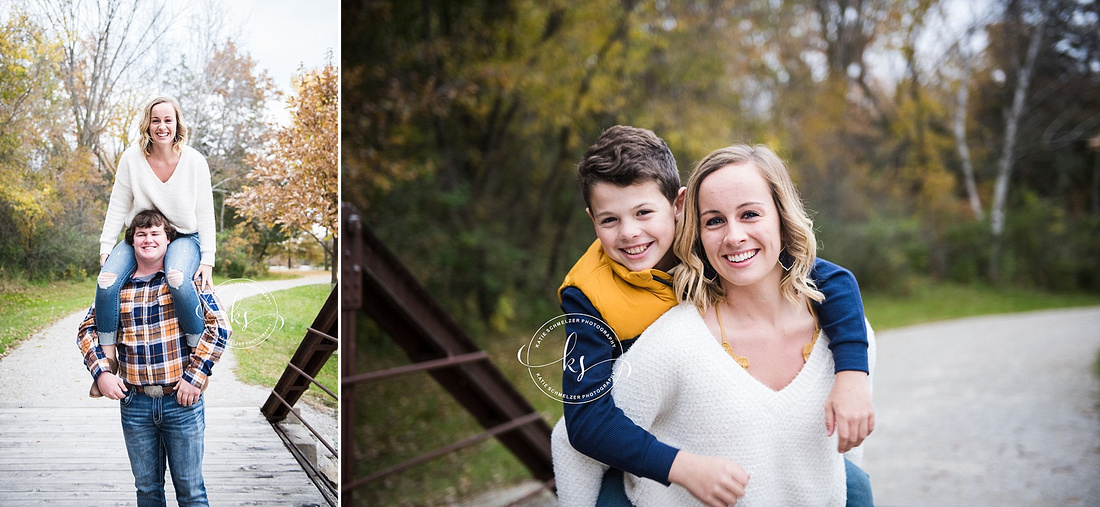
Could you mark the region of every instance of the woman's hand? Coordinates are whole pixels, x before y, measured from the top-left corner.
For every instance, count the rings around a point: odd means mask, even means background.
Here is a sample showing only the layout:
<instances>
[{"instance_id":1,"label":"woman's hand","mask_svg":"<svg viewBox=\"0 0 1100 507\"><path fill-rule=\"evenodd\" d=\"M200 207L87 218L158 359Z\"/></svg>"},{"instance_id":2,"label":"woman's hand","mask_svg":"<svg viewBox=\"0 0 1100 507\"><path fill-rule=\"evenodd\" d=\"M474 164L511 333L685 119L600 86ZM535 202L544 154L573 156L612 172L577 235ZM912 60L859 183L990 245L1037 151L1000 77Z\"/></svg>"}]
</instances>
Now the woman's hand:
<instances>
[{"instance_id":1,"label":"woman's hand","mask_svg":"<svg viewBox=\"0 0 1100 507\"><path fill-rule=\"evenodd\" d=\"M109 254L101 254L100 257L100 266L102 267L109 256Z\"/></svg>"},{"instance_id":2,"label":"woman's hand","mask_svg":"<svg viewBox=\"0 0 1100 507\"><path fill-rule=\"evenodd\" d=\"M826 428L830 437L836 431L838 435L838 451L844 453L857 446L874 430L875 420L867 372L848 370L836 373L835 383L826 402L825 409Z\"/></svg>"},{"instance_id":3,"label":"woman's hand","mask_svg":"<svg viewBox=\"0 0 1100 507\"><path fill-rule=\"evenodd\" d=\"M201 264L194 277L196 279L201 279L203 283L200 286L200 290L204 291L212 288L212 265Z\"/></svg>"},{"instance_id":4,"label":"woman's hand","mask_svg":"<svg viewBox=\"0 0 1100 507\"><path fill-rule=\"evenodd\" d=\"M744 495L749 476L740 465L727 458L697 455L680 450L675 458L669 473L669 481L681 485L702 502L711 507L726 507L735 503Z\"/></svg>"}]
</instances>

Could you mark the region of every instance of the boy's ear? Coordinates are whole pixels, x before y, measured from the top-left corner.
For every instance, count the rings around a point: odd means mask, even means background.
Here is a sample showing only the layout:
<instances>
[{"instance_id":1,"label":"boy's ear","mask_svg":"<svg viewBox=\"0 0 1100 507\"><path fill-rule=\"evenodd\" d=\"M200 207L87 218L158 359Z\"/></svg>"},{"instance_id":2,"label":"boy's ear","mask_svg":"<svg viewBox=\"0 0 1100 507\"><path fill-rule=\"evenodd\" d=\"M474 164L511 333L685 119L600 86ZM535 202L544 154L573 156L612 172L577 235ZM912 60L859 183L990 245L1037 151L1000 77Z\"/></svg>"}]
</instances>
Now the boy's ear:
<instances>
[{"instance_id":1,"label":"boy's ear","mask_svg":"<svg viewBox=\"0 0 1100 507\"><path fill-rule=\"evenodd\" d=\"M681 187L678 192L674 202L675 217L678 222L682 217L686 195L686 187Z\"/></svg>"},{"instance_id":2,"label":"boy's ear","mask_svg":"<svg viewBox=\"0 0 1100 507\"><path fill-rule=\"evenodd\" d=\"M595 221L594 217L591 212L590 208L586 207L585 209L586 213L595 225Z\"/></svg>"}]
</instances>

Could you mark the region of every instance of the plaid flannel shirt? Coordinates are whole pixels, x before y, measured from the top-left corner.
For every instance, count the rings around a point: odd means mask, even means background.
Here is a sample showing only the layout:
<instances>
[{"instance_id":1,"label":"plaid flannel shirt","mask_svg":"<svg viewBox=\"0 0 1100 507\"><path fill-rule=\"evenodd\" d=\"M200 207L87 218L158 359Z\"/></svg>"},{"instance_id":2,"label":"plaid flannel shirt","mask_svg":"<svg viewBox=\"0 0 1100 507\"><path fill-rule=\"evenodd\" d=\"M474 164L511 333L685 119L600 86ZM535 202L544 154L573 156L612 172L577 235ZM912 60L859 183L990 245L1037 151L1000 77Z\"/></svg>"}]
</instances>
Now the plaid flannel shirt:
<instances>
[{"instance_id":1,"label":"plaid flannel shirt","mask_svg":"<svg viewBox=\"0 0 1100 507\"><path fill-rule=\"evenodd\" d=\"M178 322L164 272L160 271L150 277L130 279L122 288L120 294L120 320L116 342L116 352L119 364L119 376L128 384L139 386L157 385L168 386L181 379L201 388L212 373L212 367L219 360L232 332L228 317L213 292L198 292L206 325L198 346L193 349L186 344L186 340ZM78 341L86 366L94 378L109 370L108 363L100 345L96 329L93 304L79 328Z\"/></svg>"}]
</instances>

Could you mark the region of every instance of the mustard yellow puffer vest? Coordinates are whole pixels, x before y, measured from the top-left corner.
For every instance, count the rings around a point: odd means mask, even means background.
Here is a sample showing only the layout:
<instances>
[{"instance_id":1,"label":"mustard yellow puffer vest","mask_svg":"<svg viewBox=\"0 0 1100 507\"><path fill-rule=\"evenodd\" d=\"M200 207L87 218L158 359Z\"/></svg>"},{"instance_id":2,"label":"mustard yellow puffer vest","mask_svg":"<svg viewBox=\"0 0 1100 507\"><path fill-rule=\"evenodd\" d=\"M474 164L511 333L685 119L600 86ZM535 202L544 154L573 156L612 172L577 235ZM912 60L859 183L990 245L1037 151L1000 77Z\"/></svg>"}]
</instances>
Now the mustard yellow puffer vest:
<instances>
[{"instance_id":1,"label":"mustard yellow puffer vest","mask_svg":"<svg viewBox=\"0 0 1100 507\"><path fill-rule=\"evenodd\" d=\"M603 319L612 329L620 341L635 338L659 317L678 303L671 285L671 277L668 273L655 269L634 272L607 256L600 241L596 240L567 274L559 291L559 300L564 289L571 286L579 288L600 313Z\"/></svg>"}]
</instances>

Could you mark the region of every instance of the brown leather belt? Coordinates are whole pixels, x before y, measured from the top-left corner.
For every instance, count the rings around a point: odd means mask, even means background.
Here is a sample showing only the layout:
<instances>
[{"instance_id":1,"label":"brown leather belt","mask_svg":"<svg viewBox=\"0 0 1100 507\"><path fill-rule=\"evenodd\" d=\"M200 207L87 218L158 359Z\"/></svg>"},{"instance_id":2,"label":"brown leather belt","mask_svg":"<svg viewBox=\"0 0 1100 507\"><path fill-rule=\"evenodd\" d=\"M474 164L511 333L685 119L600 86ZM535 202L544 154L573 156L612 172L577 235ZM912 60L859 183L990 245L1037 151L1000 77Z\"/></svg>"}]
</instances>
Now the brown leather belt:
<instances>
[{"instance_id":1,"label":"brown leather belt","mask_svg":"<svg viewBox=\"0 0 1100 507\"><path fill-rule=\"evenodd\" d=\"M154 385L150 386L135 386L137 385L126 384L127 390L136 390L150 397L157 398L168 395L172 395L176 390L175 385L169 386Z\"/></svg>"}]
</instances>

